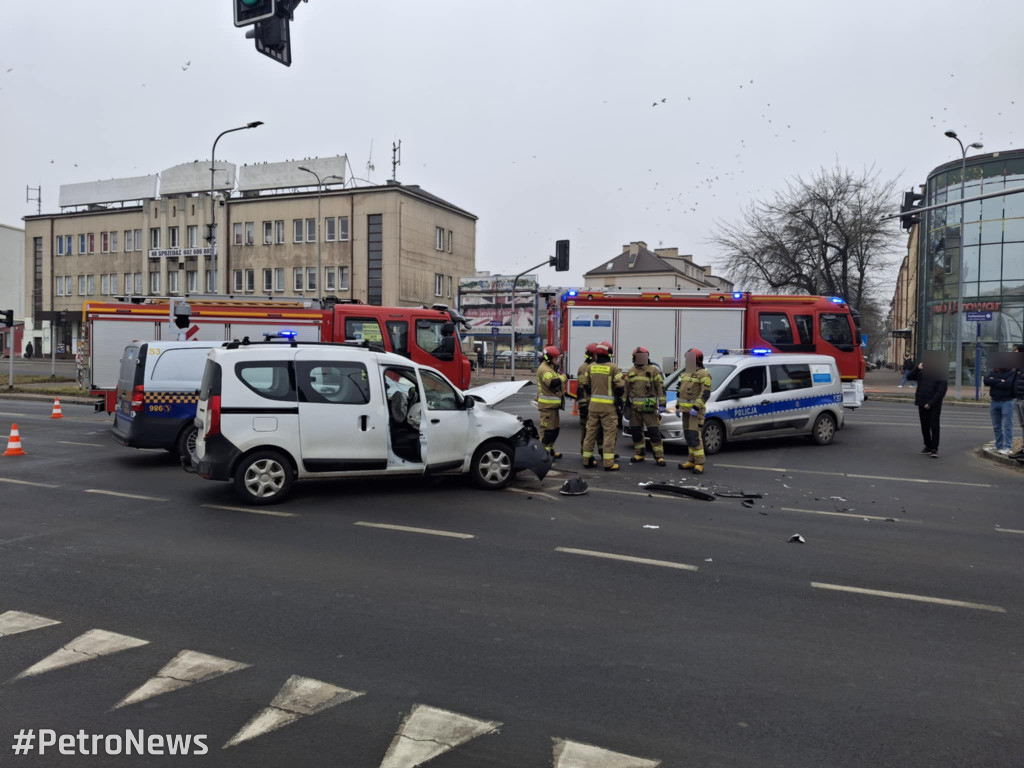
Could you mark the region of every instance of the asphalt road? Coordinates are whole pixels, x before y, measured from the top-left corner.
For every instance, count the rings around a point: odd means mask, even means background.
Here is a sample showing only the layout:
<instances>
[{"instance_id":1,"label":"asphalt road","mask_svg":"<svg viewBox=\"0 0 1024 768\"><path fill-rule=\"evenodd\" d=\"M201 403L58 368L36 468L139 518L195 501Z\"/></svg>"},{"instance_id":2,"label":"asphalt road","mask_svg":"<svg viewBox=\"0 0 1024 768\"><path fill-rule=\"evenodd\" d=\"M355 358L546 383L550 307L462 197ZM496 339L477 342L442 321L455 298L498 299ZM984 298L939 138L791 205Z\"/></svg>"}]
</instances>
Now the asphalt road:
<instances>
[{"instance_id":1,"label":"asphalt road","mask_svg":"<svg viewBox=\"0 0 1024 768\"><path fill-rule=\"evenodd\" d=\"M912 405L867 403L828 448L793 438L732 446L711 460L704 481L765 494L751 509L735 498L707 502L648 494L637 483L684 473L647 464L612 473L579 470L577 427L562 430L560 474L541 483L524 476L506 493L477 492L458 480L299 483L289 503L259 511L241 508L228 487L183 474L169 455L121 448L107 437L107 419L84 407L65 406L66 419L51 421L47 404L2 400L0 423L18 422L27 457L0 459L0 681L0 761L2 765L413 766L434 754L431 767L530 766L836 766L1020 766L1024 752L1024 506L1020 502L1024 475L978 460L971 451L991 435L986 410L946 409L940 460L917 456L920 440ZM191 757L12 755L12 740L23 727L69 734L204 734L209 754ZM578 470L592 483L586 497L559 497L559 483ZM508 410L532 416L527 397L517 397Z\"/></svg>"}]
</instances>

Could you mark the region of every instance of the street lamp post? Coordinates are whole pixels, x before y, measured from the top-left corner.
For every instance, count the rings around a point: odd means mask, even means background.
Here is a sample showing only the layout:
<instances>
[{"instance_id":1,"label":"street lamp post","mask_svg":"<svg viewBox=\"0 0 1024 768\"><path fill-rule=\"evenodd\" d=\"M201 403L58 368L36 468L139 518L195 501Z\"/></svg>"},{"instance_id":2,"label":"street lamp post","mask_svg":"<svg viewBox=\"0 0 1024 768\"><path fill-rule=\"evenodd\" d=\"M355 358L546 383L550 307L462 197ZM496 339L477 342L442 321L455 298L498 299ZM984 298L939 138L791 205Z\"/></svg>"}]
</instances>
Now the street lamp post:
<instances>
[{"instance_id":1,"label":"street lamp post","mask_svg":"<svg viewBox=\"0 0 1024 768\"><path fill-rule=\"evenodd\" d=\"M317 247L317 295L318 301L322 301L322 283L323 277L321 247L322 236L321 227L321 213L322 191L323 184L330 179L336 179L343 184L345 180L335 175L326 176L323 179L314 171L304 166L297 169L312 174L317 180L317 186L318 190L317 199L317 220L316 225Z\"/></svg>"},{"instance_id":2,"label":"street lamp post","mask_svg":"<svg viewBox=\"0 0 1024 768\"><path fill-rule=\"evenodd\" d=\"M211 176L210 193L210 235L209 240L211 248L211 271L214 278L212 293L217 293L217 286L216 273L218 269L216 243L216 228L215 173L215 156L217 143L226 134L238 131L256 128L263 125L263 121L254 121L242 126L222 131L215 139L211 152L211 161L210 172Z\"/></svg>"},{"instance_id":3,"label":"street lamp post","mask_svg":"<svg viewBox=\"0 0 1024 768\"><path fill-rule=\"evenodd\" d=\"M966 146L962 142L955 131L949 130L944 133L946 137L956 140L961 149L962 161L961 166L960 223L959 228L960 232L956 326L956 386L955 397L960 400L962 393L963 347L963 328L964 284L964 228L965 206L966 157L967 148L982 149L984 145L980 142L974 142ZM975 363L976 367L980 362L976 359Z\"/></svg>"}]
</instances>

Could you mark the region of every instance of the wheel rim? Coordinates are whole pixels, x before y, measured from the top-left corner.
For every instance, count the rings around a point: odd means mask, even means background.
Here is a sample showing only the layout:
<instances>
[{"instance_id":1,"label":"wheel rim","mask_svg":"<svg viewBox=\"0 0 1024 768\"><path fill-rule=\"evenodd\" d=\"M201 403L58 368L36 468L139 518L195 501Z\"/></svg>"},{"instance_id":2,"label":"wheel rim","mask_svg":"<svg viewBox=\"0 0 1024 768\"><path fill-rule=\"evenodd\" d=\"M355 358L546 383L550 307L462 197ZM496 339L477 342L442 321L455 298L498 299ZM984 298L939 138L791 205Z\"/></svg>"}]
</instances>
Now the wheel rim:
<instances>
[{"instance_id":1,"label":"wheel rim","mask_svg":"<svg viewBox=\"0 0 1024 768\"><path fill-rule=\"evenodd\" d=\"M192 429L187 435L185 443L186 449L188 456L193 455L196 451L198 433L198 429Z\"/></svg>"},{"instance_id":2,"label":"wheel rim","mask_svg":"<svg viewBox=\"0 0 1024 768\"><path fill-rule=\"evenodd\" d=\"M244 484L248 492L254 496L260 498L270 497L280 492L285 482L285 471L283 466L274 459L261 459L250 464L245 473Z\"/></svg>"},{"instance_id":3,"label":"wheel rim","mask_svg":"<svg viewBox=\"0 0 1024 768\"><path fill-rule=\"evenodd\" d=\"M706 449L712 452L718 451L721 441L721 436L720 431L717 425L709 425L706 429L704 435L704 441Z\"/></svg>"},{"instance_id":4,"label":"wheel rim","mask_svg":"<svg viewBox=\"0 0 1024 768\"><path fill-rule=\"evenodd\" d=\"M509 477L511 470L511 462L509 457L505 452L496 449L492 449L483 454L479 463L479 473L482 479L489 484L496 484L502 482Z\"/></svg>"},{"instance_id":5,"label":"wheel rim","mask_svg":"<svg viewBox=\"0 0 1024 768\"><path fill-rule=\"evenodd\" d=\"M834 428L831 420L827 417L823 417L819 420L817 434L819 438L824 441L830 440L834 432Z\"/></svg>"}]
</instances>

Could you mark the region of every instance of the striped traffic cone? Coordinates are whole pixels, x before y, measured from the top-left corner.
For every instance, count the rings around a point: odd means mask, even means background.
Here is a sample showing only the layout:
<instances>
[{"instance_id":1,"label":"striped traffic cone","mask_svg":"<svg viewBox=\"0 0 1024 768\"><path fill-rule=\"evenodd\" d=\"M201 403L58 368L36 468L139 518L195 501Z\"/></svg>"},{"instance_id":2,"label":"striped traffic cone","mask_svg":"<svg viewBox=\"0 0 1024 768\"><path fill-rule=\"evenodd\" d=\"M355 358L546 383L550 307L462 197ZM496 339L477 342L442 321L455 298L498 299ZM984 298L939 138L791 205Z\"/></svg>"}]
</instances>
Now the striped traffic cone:
<instances>
[{"instance_id":1,"label":"striped traffic cone","mask_svg":"<svg viewBox=\"0 0 1024 768\"><path fill-rule=\"evenodd\" d=\"M53 419L58 419L63 418L63 416L60 403L59 398L55 397L52 412L50 418Z\"/></svg>"},{"instance_id":2,"label":"striped traffic cone","mask_svg":"<svg viewBox=\"0 0 1024 768\"><path fill-rule=\"evenodd\" d=\"M7 448L3 455L4 456L19 456L26 455L22 448L19 431L17 424L12 424L12 428L10 434Z\"/></svg>"}]
</instances>

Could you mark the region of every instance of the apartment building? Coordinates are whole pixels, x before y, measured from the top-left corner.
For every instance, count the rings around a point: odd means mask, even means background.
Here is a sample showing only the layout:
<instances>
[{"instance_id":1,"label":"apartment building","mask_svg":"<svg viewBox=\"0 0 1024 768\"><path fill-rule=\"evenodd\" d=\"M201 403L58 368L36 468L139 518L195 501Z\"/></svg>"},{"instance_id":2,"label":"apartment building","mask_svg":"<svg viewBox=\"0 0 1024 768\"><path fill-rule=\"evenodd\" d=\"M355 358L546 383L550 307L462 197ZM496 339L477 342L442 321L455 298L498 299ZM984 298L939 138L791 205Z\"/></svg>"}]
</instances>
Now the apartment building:
<instances>
[{"instance_id":1,"label":"apartment building","mask_svg":"<svg viewBox=\"0 0 1024 768\"><path fill-rule=\"evenodd\" d=\"M732 291L733 283L727 279L713 274L711 266L702 266L695 263L691 255L679 253L678 248L656 248L652 252L644 241L634 241L622 246L621 253L584 274L585 287L590 289L616 288L691 291Z\"/></svg>"}]
</instances>

